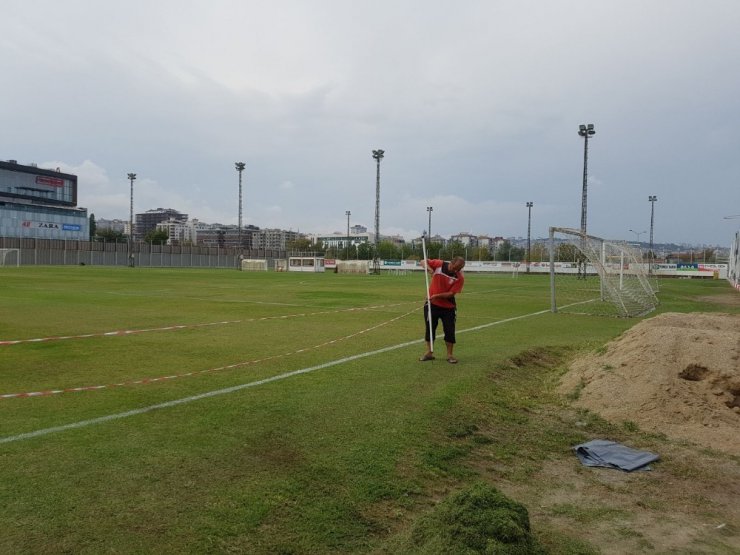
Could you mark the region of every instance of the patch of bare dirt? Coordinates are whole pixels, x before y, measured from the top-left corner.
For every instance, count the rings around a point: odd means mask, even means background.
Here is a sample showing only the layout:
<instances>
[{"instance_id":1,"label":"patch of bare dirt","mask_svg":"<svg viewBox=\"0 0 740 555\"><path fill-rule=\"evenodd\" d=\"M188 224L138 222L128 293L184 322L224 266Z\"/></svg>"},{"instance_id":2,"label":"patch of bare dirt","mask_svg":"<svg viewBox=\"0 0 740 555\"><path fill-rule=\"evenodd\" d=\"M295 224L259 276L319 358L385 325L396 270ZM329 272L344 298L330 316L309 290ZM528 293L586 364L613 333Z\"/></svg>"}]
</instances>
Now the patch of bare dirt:
<instances>
[{"instance_id":1,"label":"patch of bare dirt","mask_svg":"<svg viewBox=\"0 0 740 555\"><path fill-rule=\"evenodd\" d=\"M629 421L637 423L641 429L688 441L734 455L740 455L740 314L665 313L641 322L607 345L603 352L585 356L575 361L563 379L558 391L575 398L573 405L591 410L611 421Z\"/></svg>"}]
</instances>

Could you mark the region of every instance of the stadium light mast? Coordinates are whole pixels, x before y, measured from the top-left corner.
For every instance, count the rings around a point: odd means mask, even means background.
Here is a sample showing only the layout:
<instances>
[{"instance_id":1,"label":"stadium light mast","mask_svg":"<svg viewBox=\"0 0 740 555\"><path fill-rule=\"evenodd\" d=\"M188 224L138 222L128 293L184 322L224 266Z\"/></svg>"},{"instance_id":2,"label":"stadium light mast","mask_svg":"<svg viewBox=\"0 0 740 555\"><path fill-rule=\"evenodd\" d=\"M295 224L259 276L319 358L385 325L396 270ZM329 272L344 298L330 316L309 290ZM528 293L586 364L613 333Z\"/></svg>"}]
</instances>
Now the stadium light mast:
<instances>
[{"instance_id":1,"label":"stadium light mast","mask_svg":"<svg viewBox=\"0 0 740 555\"><path fill-rule=\"evenodd\" d=\"M526 202L526 206L528 209L528 221L527 244L527 254L526 269L526 273L530 273L531 251L531 210L534 202Z\"/></svg>"},{"instance_id":2,"label":"stadium light mast","mask_svg":"<svg viewBox=\"0 0 740 555\"><path fill-rule=\"evenodd\" d=\"M657 195L649 195L649 201L651 204L650 232L650 258L648 272L650 274L652 274L652 267L654 263L654 239L653 235L654 229L654 205L657 200Z\"/></svg>"},{"instance_id":3,"label":"stadium light mast","mask_svg":"<svg viewBox=\"0 0 740 555\"><path fill-rule=\"evenodd\" d=\"M641 235L647 232L645 230L638 232L634 230L630 229L629 231L636 234L636 240L639 245L640 241L640 235Z\"/></svg>"},{"instance_id":4,"label":"stadium light mast","mask_svg":"<svg viewBox=\"0 0 740 555\"><path fill-rule=\"evenodd\" d=\"M429 238L430 243L431 245L431 220L433 209L432 205L431 206L426 207L426 209L428 213L428 227L427 234Z\"/></svg>"},{"instance_id":5,"label":"stadium light mast","mask_svg":"<svg viewBox=\"0 0 740 555\"><path fill-rule=\"evenodd\" d=\"M347 218L347 249L346 260L349 260L349 256L350 234L350 219L351 211L347 210L345 214Z\"/></svg>"},{"instance_id":6,"label":"stadium light mast","mask_svg":"<svg viewBox=\"0 0 740 555\"><path fill-rule=\"evenodd\" d=\"M128 250L129 264L131 266L133 266L133 239L134 231L133 208L133 184L137 177L135 173L128 173L127 176L130 182L130 209L129 232Z\"/></svg>"},{"instance_id":7,"label":"stadium light mast","mask_svg":"<svg viewBox=\"0 0 740 555\"><path fill-rule=\"evenodd\" d=\"M378 274L380 273L379 249L379 240L380 232L379 228L380 210L380 163L384 156L384 150L379 149L372 151L372 156L376 161L377 165L376 178L376 195L375 218L375 233L373 267L373 273Z\"/></svg>"},{"instance_id":8,"label":"stadium light mast","mask_svg":"<svg viewBox=\"0 0 740 555\"><path fill-rule=\"evenodd\" d=\"M239 192L238 195L238 246L241 251L242 245L242 173L245 168L245 163L241 162L236 162L235 165L236 170L239 176L238 187Z\"/></svg>"},{"instance_id":9,"label":"stadium light mast","mask_svg":"<svg viewBox=\"0 0 740 555\"><path fill-rule=\"evenodd\" d=\"M582 200L581 223L581 234L585 237L587 230L587 188L588 174L587 170L588 152L588 139L595 134L594 124L580 124L578 134L584 138L584 154L583 177Z\"/></svg>"}]
</instances>

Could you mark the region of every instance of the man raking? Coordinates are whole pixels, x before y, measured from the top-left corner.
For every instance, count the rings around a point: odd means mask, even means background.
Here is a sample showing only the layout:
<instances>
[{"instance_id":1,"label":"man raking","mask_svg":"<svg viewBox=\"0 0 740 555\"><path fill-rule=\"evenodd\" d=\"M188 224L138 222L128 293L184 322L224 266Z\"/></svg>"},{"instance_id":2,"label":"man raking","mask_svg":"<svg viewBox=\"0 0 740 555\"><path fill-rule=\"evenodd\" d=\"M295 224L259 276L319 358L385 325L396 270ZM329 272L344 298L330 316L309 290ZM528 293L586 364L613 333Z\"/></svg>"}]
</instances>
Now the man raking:
<instances>
[{"instance_id":1,"label":"man raking","mask_svg":"<svg viewBox=\"0 0 740 555\"><path fill-rule=\"evenodd\" d=\"M464 257L456 256L450 262L434 259L426 259L421 262L423 268L431 274L431 281L428 291L428 303L424 308L426 352L419 361L427 361L435 359L433 352L433 342L436 336L436 331L439 321L442 321L444 335L447 351L447 361L453 365L459 361L452 355L455 343L456 307L455 295L463 290L464 276L461 269L466 265Z\"/></svg>"}]
</instances>

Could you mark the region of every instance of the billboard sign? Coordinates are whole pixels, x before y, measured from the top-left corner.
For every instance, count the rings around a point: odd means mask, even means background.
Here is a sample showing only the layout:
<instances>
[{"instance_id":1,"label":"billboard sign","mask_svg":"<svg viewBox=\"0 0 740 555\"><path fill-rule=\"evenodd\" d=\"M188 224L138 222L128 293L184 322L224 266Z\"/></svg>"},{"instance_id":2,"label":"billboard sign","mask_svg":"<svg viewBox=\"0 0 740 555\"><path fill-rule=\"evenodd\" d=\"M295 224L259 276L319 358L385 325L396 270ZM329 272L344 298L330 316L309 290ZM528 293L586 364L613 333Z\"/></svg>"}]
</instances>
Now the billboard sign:
<instances>
[{"instance_id":1,"label":"billboard sign","mask_svg":"<svg viewBox=\"0 0 740 555\"><path fill-rule=\"evenodd\" d=\"M81 231L82 227L78 224L71 224L52 222L28 220L23 220L21 223L22 227L26 228L41 229L49 229L65 231Z\"/></svg>"},{"instance_id":2,"label":"billboard sign","mask_svg":"<svg viewBox=\"0 0 740 555\"><path fill-rule=\"evenodd\" d=\"M45 185L53 187L63 187L65 183L63 179L44 176L38 175L40 176L36 176L35 183Z\"/></svg>"}]
</instances>

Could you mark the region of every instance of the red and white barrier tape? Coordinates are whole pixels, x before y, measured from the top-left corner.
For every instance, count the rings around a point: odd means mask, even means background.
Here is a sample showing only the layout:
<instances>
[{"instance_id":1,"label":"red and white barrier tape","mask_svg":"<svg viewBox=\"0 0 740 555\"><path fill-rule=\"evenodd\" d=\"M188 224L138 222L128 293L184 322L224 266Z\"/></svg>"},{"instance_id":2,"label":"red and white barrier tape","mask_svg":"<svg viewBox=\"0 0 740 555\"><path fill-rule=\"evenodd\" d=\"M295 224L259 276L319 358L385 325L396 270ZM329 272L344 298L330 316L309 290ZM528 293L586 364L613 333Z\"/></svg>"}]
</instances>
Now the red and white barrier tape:
<instances>
[{"instance_id":1,"label":"red and white barrier tape","mask_svg":"<svg viewBox=\"0 0 740 555\"><path fill-rule=\"evenodd\" d=\"M277 355L273 355L258 359L236 363L219 367L172 375L134 380L110 384L85 386L29 392L25 392L5 394L0 394L0 400L5 399L39 397L50 396L59 394L108 389L119 387L137 385L143 385L224 370L232 369L290 356L337 343L366 333L398 320L416 312L419 308L415 309L402 315L352 334L325 342L320 344ZM350 309L354 311L363 309Z\"/></svg>"},{"instance_id":2,"label":"red and white barrier tape","mask_svg":"<svg viewBox=\"0 0 740 555\"><path fill-rule=\"evenodd\" d=\"M329 311L324 311L312 313L305 313L238 320L168 326L156 328L149 328L133 330L119 330L115 331L63 336L54 336L39 338L12 340L0 340L0 346L7 346L28 343L34 343L74 339L82 339L100 337L107 337L124 336L144 333L162 331L172 331L202 327L214 326L281 319L285 319L347 312L372 310L391 307L407 303L396 303L396 304L372 306L370 307L358 307Z\"/></svg>"}]
</instances>

